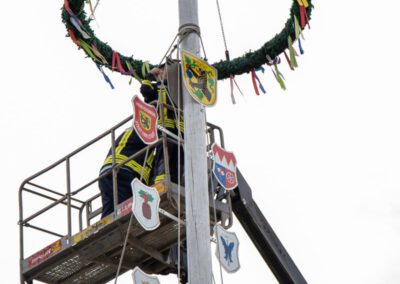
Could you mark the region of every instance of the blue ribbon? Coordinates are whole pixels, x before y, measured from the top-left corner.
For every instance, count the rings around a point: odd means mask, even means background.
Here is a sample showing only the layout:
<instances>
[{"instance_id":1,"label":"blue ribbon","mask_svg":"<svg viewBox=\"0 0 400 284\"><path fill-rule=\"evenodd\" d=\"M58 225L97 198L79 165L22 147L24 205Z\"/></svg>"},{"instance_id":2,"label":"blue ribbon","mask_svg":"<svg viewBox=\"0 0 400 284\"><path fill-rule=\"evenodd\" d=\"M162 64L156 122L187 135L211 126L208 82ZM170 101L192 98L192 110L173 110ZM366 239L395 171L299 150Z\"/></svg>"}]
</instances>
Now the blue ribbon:
<instances>
[{"instance_id":1,"label":"blue ribbon","mask_svg":"<svg viewBox=\"0 0 400 284\"><path fill-rule=\"evenodd\" d=\"M304 54L304 50L303 50L300 37L299 36L298 41L299 49L301 54L303 55Z\"/></svg>"},{"instance_id":2,"label":"blue ribbon","mask_svg":"<svg viewBox=\"0 0 400 284\"><path fill-rule=\"evenodd\" d=\"M105 80L110 86L113 90L114 88L114 87L111 81L107 75L106 75L104 71L100 65L96 63L96 65L100 72L102 73Z\"/></svg>"},{"instance_id":3,"label":"blue ribbon","mask_svg":"<svg viewBox=\"0 0 400 284\"><path fill-rule=\"evenodd\" d=\"M258 82L260 90L265 94L266 94L266 92L260 80L257 75L258 74L255 74L255 78ZM258 72L259 71L261 71L263 74L265 70L262 66L261 67L254 69Z\"/></svg>"}]
</instances>

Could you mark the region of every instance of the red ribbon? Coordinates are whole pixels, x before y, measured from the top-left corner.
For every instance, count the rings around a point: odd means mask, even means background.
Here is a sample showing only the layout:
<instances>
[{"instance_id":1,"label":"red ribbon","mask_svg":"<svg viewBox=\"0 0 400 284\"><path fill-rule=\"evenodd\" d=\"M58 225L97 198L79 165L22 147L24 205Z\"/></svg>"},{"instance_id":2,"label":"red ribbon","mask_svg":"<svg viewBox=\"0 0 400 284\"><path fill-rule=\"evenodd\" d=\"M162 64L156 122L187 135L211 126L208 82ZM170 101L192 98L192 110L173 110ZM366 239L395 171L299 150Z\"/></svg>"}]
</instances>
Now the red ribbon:
<instances>
[{"instance_id":1,"label":"red ribbon","mask_svg":"<svg viewBox=\"0 0 400 284\"><path fill-rule=\"evenodd\" d=\"M300 9L300 24L302 29L304 29L305 25L307 24L309 29L310 29L310 25L309 22L308 17L305 6L301 6L299 7Z\"/></svg>"},{"instance_id":2,"label":"red ribbon","mask_svg":"<svg viewBox=\"0 0 400 284\"><path fill-rule=\"evenodd\" d=\"M251 69L252 80L253 86L255 90L255 92L257 95L258 96L260 95L259 92L257 85L256 78L255 69L253 69L255 68Z\"/></svg>"},{"instance_id":3,"label":"red ribbon","mask_svg":"<svg viewBox=\"0 0 400 284\"><path fill-rule=\"evenodd\" d=\"M127 73L124 69L121 63L120 57L118 53L119 52L113 51L112 60L112 71L114 71L115 65L116 64L118 71L122 74L127 74Z\"/></svg>"},{"instance_id":4,"label":"red ribbon","mask_svg":"<svg viewBox=\"0 0 400 284\"><path fill-rule=\"evenodd\" d=\"M295 70L294 69L288 55L287 54L285 49L284 54L286 59L289 65L291 70Z\"/></svg>"},{"instance_id":5,"label":"red ribbon","mask_svg":"<svg viewBox=\"0 0 400 284\"><path fill-rule=\"evenodd\" d=\"M300 7L300 24L302 29L304 29L304 28L306 24L306 10L304 6L300 6L299 9Z\"/></svg>"},{"instance_id":6,"label":"red ribbon","mask_svg":"<svg viewBox=\"0 0 400 284\"><path fill-rule=\"evenodd\" d=\"M68 29L68 32L70 37L73 42L79 46L80 46L80 43L77 39L75 35L72 30Z\"/></svg>"},{"instance_id":7,"label":"red ribbon","mask_svg":"<svg viewBox=\"0 0 400 284\"><path fill-rule=\"evenodd\" d=\"M69 4L68 0L64 0L64 6L66 10L68 13L72 13L72 11L69 5Z\"/></svg>"}]
</instances>

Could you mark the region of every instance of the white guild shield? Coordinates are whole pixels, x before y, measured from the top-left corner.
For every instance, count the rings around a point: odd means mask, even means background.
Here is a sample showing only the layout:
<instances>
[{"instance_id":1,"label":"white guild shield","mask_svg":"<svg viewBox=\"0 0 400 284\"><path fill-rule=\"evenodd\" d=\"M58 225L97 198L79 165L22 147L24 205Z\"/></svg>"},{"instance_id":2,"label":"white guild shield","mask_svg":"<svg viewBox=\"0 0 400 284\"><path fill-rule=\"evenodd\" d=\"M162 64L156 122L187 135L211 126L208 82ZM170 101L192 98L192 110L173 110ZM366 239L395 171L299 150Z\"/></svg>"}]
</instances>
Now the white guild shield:
<instances>
[{"instance_id":1,"label":"white guild shield","mask_svg":"<svg viewBox=\"0 0 400 284\"><path fill-rule=\"evenodd\" d=\"M133 283L136 284L160 284L159 280L158 279L156 276L151 276L143 272L139 267L135 267L132 273Z\"/></svg>"},{"instance_id":2,"label":"white guild shield","mask_svg":"<svg viewBox=\"0 0 400 284\"><path fill-rule=\"evenodd\" d=\"M135 178L131 183L133 198L132 211L137 220L145 230L150 231L156 229L160 225L159 214L158 212L159 210L160 197L157 190L155 188L149 187L143 184L139 179Z\"/></svg>"},{"instance_id":3,"label":"white guild shield","mask_svg":"<svg viewBox=\"0 0 400 284\"><path fill-rule=\"evenodd\" d=\"M219 261L223 267L228 273L232 273L237 271L240 267L239 259L238 254L239 241L235 233L229 232L224 229L219 224L214 227L215 232L215 236L217 240L217 244L216 255Z\"/></svg>"}]
</instances>

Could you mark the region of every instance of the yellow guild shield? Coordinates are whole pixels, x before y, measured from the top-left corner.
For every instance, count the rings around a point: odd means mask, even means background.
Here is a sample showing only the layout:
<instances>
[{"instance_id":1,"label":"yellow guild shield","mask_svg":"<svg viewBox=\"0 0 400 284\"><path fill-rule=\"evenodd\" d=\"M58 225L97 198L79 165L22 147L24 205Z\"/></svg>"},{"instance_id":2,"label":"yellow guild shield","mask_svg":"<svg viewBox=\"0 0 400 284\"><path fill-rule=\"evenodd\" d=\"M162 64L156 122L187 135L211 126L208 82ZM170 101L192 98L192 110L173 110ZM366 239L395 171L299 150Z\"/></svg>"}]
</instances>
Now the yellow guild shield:
<instances>
[{"instance_id":1,"label":"yellow guild shield","mask_svg":"<svg viewBox=\"0 0 400 284\"><path fill-rule=\"evenodd\" d=\"M193 98L199 103L205 106L212 106L216 103L217 85L217 70L206 62L199 58L186 51L182 50L181 51L182 69L185 86Z\"/></svg>"}]
</instances>

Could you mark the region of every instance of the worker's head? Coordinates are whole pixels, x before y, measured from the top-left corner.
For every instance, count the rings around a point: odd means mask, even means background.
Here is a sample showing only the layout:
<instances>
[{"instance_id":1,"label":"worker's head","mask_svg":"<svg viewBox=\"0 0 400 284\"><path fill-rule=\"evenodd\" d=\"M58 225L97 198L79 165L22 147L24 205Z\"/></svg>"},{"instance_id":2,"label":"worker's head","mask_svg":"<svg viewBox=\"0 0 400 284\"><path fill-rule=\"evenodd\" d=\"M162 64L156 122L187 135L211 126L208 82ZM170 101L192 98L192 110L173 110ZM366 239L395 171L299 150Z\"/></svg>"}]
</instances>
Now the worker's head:
<instances>
[{"instance_id":1,"label":"worker's head","mask_svg":"<svg viewBox=\"0 0 400 284\"><path fill-rule=\"evenodd\" d=\"M153 74L153 75L157 81L162 81L166 79L167 75L166 68L165 69L165 64L162 64L157 67L155 67L149 71L151 72L149 73Z\"/></svg>"},{"instance_id":2,"label":"worker's head","mask_svg":"<svg viewBox=\"0 0 400 284\"><path fill-rule=\"evenodd\" d=\"M162 81L160 80L165 80L167 78L167 74L165 66L165 63L162 64L158 66L158 67L160 71L159 76L159 80Z\"/></svg>"}]
</instances>

